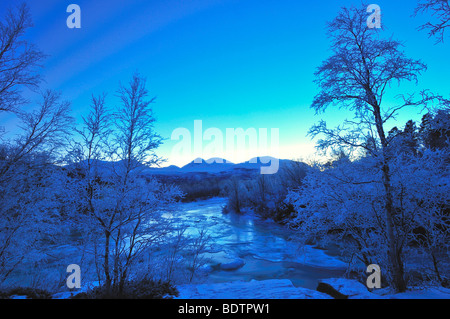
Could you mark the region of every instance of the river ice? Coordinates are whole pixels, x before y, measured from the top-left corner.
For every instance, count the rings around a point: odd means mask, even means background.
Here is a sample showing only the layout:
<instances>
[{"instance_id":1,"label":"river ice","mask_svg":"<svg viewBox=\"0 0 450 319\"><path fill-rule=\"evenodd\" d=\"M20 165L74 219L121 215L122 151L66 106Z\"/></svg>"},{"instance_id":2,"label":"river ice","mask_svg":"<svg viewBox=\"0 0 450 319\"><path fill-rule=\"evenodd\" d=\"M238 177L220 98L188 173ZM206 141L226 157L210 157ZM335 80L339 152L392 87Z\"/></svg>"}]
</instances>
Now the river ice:
<instances>
[{"instance_id":1,"label":"river ice","mask_svg":"<svg viewBox=\"0 0 450 319\"><path fill-rule=\"evenodd\" d=\"M299 246L292 238L295 234L284 227L268 220L263 220L251 214L238 215L230 213L222 215L222 206L226 204L224 198L214 198L207 200L182 204L180 210L171 216L180 223L189 226L188 233L194 235L202 228L207 229L208 233L212 238L212 248L208 255L209 259L209 264L213 270L209 275L207 280L213 283L244 280L242 281L277 279L289 279L295 286L316 289L318 280L339 276L345 271L346 263L333 256L328 255L326 251L308 246ZM220 268L220 264L235 263L243 264L243 266L236 269L226 270Z\"/></svg>"}]
</instances>

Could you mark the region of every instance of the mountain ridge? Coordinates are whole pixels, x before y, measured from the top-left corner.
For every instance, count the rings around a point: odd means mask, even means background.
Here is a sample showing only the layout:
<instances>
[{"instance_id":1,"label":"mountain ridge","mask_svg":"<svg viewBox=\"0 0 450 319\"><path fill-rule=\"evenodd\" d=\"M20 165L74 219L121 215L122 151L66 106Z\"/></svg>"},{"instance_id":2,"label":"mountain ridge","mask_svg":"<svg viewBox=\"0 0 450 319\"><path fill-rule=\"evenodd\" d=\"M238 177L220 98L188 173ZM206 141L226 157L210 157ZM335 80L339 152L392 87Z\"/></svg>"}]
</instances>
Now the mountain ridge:
<instances>
[{"instance_id":1,"label":"mountain ridge","mask_svg":"<svg viewBox=\"0 0 450 319\"><path fill-rule=\"evenodd\" d=\"M246 161L239 163L234 163L223 158L215 157L209 159L197 158L185 165L181 167L175 165L171 165L166 167L151 167L146 169L146 172L157 175L162 174L179 173L177 174L190 173L221 173L236 170L248 170L246 171L258 170L262 167L266 166L270 166L272 162L278 160L280 166L293 161L284 159L279 159L269 156L257 156L259 157L254 157Z\"/></svg>"}]
</instances>

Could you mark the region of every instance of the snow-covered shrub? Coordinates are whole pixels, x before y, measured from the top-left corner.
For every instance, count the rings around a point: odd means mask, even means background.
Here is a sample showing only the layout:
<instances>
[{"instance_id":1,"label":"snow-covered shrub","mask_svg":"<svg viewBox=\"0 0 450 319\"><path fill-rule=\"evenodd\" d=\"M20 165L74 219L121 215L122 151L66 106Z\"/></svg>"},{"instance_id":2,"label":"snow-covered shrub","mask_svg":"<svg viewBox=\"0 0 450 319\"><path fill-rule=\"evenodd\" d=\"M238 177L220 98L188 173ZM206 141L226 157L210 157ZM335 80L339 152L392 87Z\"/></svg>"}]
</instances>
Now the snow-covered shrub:
<instances>
[{"instance_id":1,"label":"snow-covered shrub","mask_svg":"<svg viewBox=\"0 0 450 319\"><path fill-rule=\"evenodd\" d=\"M299 231L303 239L325 243L336 242L340 245L343 255L348 261L351 267L361 263L366 266L373 263L385 267L388 277L390 270L388 266L386 228L383 210L385 194L381 180L379 165L376 158L366 157L353 161L344 159L334 162L331 166L318 165L311 168L300 188L289 193L287 201L295 207L296 216L292 223ZM427 252L432 270L441 282L446 275L441 272L448 266L449 240L449 226L450 184L449 169L444 151L436 151L426 150L421 157L403 153L391 159L391 183L395 213L393 217L395 222L394 232L406 261L404 267L411 265L417 252L417 244Z\"/></svg>"},{"instance_id":2,"label":"snow-covered shrub","mask_svg":"<svg viewBox=\"0 0 450 319\"><path fill-rule=\"evenodd\" d=\"M380 254L386 244L386 239L384 235L384 220L382 214L382 200L383 192L379 170L376 166L376 162L370 159L352 162L344 159L334 163L332 167L326 168L320 164L311 168L303 182L303 186L297 190L289 192L286 201L293 205L297 214L291 225L295 226L301 233L300 237L307 241L319 241L326 245L331 240L340 243L345 256L350 264L358 262L367 265L374 263L385 264L384 256Z\"/></svg>"}]
</instances>

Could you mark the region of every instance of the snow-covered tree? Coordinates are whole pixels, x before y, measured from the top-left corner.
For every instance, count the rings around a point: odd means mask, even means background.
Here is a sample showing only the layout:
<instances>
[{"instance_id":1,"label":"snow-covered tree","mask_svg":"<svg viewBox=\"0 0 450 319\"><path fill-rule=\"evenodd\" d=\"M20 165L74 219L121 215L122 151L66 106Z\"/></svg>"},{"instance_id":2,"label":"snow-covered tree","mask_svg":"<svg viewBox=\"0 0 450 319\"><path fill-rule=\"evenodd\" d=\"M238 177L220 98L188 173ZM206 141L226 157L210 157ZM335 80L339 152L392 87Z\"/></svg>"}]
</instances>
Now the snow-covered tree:
<instances>
[{"instance_id":1,"label":"snow-covered tree","mask_svg":"<svg viewBox=\"0 0 450 319\"><path fill-rule=\"evenodd\" d=\"M298 190L290 192L287 197L287 201L293 205L297 214L292 224L300 233L300 237L307 241L318 241L325 245L331 241L340 245L344 256L351 266L361 263L367 266L373 263L386 264L387 260L386 256L383 252L388 239L386 235L386 227L382 213L384 201L383 186L381 182L381 173L374 159L370 157L352 162L347 159L341 159L329 164L317 164L311 168L303 181L303 185Z\"/></svg>"},{"instance_id":2,"label":"snow-covered tree","mask_svg":"<svg viewBox=\"0 0 450 319\"><path fill-rule=\"evenodd\" d=\"M422 268L425 277L434 278L442 285L447 285L450 278L449 266L450 232L450 165L448 161L449 155L449 150L434 150L426 149L421 156L409 156L405 154L397 157L393 162L393 167L395 171L393 175L393 186L396 191L396 205L403 216L408 216L408 222L402 221L408 227L404 227L408 233L404 236L408 243L416 243L425 253L427 257ZM412 256L416 253L414 245L409 245L408 250Z\"/></svg>"},{"instance_id":3,"label":"snow-covered tree","mask_svg":"<svg viewBox=\"0 0 450 319\"><path fill-rule=\"evenodd\" d=\"M84 128L79 130L82 140L74 144L74 149L71 153L73 160L73 170L75 194L73 202L77 208L77 219L95 245L94 249L96 258L101 258L101 279L107 289L121 290L128 279L136 261L154 245L163 239L170 230L170 221L162 217L162 213L171 207L172 203L181 195L176 187L161 184L154 178L140 176L147 164L153 164L159 161L154 152L160 143L160 137L154 132L152 111L145 84L145 79L135 74L128 87L121 86L118 92L121 104L115 112L109 112L105 106L105 96L93 97L90 115L83 119Z\"/></svg>"},{"instance_id":4,"label":"snow-covered tree","mask_svg":"<svg viewBox=\"0 0 450 319\"><path fill-rule=\"evenodd\" d=\"M51 229L59 219L57 219L60 201L58 200L64 181L60 167L56 165L59 161L60 153L65 145L65 141L70 133L71 121L69 103L61 100L60 95L51 91L45 91L39 106L34 110L28 113L22 112L18 114L19 123L16 136L9 138L0 139L0 282L8 277L12 272L44 236L48 236L52 231Z\"/></svg>"},{"instance_id":5,"label":"snow-covered tree","mask_svg":"<svg viewBox=\"0 0 450 319\"><path fill-rule=\"evenodd\" d=\"M419 138L424 147L434 150L448 148L450 147L450 100L442 100L441 107L431 111L423 116L419 131Z\"/></svg>"},{"instance_id":6,"label":"snow-covered tree","mask_svg":"<svg viewBox=\"0 0 450 319\"><path fill-rule=\"evenodd\" d=\"M241 214L246 202L247 198L247 190L245 186L242 181L240 181L238 177L233 176L225 185L225 191L227 195L227 203L224 208L223 212L233 212L239 214Z\"/></svg>"},{"instance_id":7,"label":"snow-covered tree","mask_svg":"<svg viewBox=\"0 0 450 319\"><path fill-rule=\"evenodd\" d=\"M393 206L395 210L394 219L397 244L404 252L404 263L411 269L420 270L424 278L435 280L444 286L448 285L450 221L449 217L450 197L449 155L450 149L441 137L445 134L432 134L433 138L425 132L432 132L439 127L445 133L450 126L441 126L433 123L443 124L448 116L448 109L444 106L426 117L426 127L421 134L430 137L429 143L409 143L411 136L418 137L418 130L410 120L403 130L390 130L397 138L391 140L389 164L391 171L390 177ZM385 199L385 191L377 157L367 155L352 161L345 157L339 158L332 162L311 167L300 188L289 193L287 201L293 205L296 212L296 217L291 224L301 232L301 237L308 241L330 242L340 245L343 255L348 261L351 269L359 263L366 266L372 263L383 265L390 263L384 247L390 242L386 231L387 226L383 214ZM421 249L427 257L419 265L420 253ZM387 273L388 278L392 279L392 275Z\"/></svg>"},{"instance_id":8,"label":"snow-covered tree","mask_svg":"<svg viewBox=\"0 0 450 319\"><path fill-rule=\"evenodd\" d=\"M391 178L392 173L389 160L394 154L385 130L386 122L395 117L398 111L407 106L417 105L429 99L423 91L420 101L414 101L414 95L407 96L396 106L384 107L383 101L386 91L394 82L415 81L427 67L420 61L408 58L401 49L401 42L380 38L380 30L367 28L367 21L366 5L359 8L343 8L336 18L328 24L328 33L331 40L331 56L315 71L316 81L321 90L315 97L311 107L320 113L330 106L337 106L355 111L355 120L345 120L343 125L333 129L328 128L324 120L312 128L309 134L325 136L318 144L321 149L345 147L350 154L357 150L364 150L376 159L381 173L380 178L384 189L383 204L379 209L383 212L387 242L386 251L393 280L392 284L398 292L406 290L402 258L402 247L398 235L400 231L396 222L397 211L394 202ZM376 148L366 142L375 141L380 147Z\"/></svg>"},{"instance_id":9,"label":"snow-covered tree","mask_svg":"<svg viewBox=\"0 0 450 319\"><path fill-rule=\"evenodd\" d=\"M383 265L388 264L385 248L388 243L385 220L382 213L384 205L384 189L377 163L372 158L368 157L355 161L340 161L333 163L332 167L317 164L307 175L300 190L290 192L287 199L294 207L297 214L292 223L306 242L316 241L325 245L329 243L339 244L344 258L349 262L351 270L361 264L367 266L373 263ZM412 264L417 253L415 243L429 255L426 263L441 283L449 276L448 267L449 218L448 213L450 197L448 166L441 151L427 151L419 158L406 154L402 154L394 159L391 165L393 173L392 177L393 199L397 212L395 222L401 226L396 229L396 236L398 243L407 253L408 264ZM387 273L388 278L392 279L391 274Z\"/></svg>"}]
</instances>

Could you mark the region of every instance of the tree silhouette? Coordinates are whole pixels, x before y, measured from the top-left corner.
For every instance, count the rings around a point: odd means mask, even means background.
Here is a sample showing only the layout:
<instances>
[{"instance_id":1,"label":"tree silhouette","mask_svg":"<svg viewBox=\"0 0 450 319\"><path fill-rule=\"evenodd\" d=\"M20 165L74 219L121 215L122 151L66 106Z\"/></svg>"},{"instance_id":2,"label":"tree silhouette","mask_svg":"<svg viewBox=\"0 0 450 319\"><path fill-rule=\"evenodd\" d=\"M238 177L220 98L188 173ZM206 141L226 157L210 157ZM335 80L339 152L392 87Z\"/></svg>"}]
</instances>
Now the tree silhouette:
<instances>
[{"instance_id":1,"label":"tree silhouette","mask_svg":"<svg viewBox=\"0 0 450 319\"><path fill-rule=\"evenodd\" d=\"M387 89L395 82L399 83L403 81L417 81L418 76L427 68L421 61L407 58L401 50L402 43L391 39L383 39L379 37L380 31L375 29L369 29L366 24L367 14L364 6L360 8L343 8L336 18L328 24L328 34L332 42L331 47L332 55L322 63L315 73L317 83L321 90L314 98L312 106L316 113L324 111L327 107L336 105L342 108L346 108L355 112L355 121L345 121L344 125L335 129L329 129L324 121L311 128L310 135L324 134L326 138L319 141L319 147L325 149L331 147L345 147L351 150L356 149L364 149L379 160L385 195L384 204L386 229L388 241L388 253L394 288L400 292L406 289L402 259L402 243L397 238L397 226L395 222L396 209L393 200L389 157L390 144L385 131L385 124L389 119L394 118L398 111L407 106L416 105L424 101L413 102L414 96L403 97L401 104L384 109L382 101ZM378 139L381 148L377 151L366 142L374 138Z\"/></svg>"}]
</instances>

